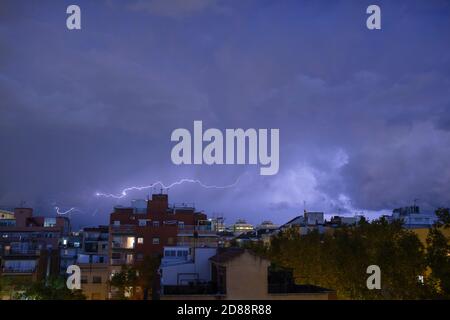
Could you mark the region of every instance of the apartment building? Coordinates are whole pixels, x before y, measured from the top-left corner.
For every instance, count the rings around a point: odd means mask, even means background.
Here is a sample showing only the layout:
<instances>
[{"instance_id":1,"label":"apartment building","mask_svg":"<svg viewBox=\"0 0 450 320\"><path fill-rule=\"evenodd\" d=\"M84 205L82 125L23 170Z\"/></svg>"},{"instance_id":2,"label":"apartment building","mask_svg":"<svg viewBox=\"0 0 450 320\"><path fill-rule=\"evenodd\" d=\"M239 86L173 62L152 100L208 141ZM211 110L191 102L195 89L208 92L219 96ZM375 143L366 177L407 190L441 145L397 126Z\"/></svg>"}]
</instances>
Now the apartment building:
<instances>
[{"instance_id":1,"label":"apartment building","mask_svg":"<svg viewBox=\"0 0 450 320\"><path fill-rule=\"evenodd\" d=\"M137 264L143 260L145 256L161 256L165 246L175 246L180 245L190 247L216 247L218 240L216 233L213 229L211 223L207 218L206 214L196 211L194 205L183 204L169 205L167 194L153 194L151 200L146 200L144 207L142 201L134 202L134 206L128 207L115 207L110 216L109 235L109 243L111 272L119 270L122 265L130 265Z\"/></svg>"},{"instance_id":2,"label":"apartment building","mask_svg":"<svg viewBox=\"0 0 450 320\"><path fill-rule=\"evenodd\" d=\"M77 258L77 264L80 268L81 272L81 289L88 300L104 300L108 298L109 284L108 286L109 276L109 263L108 259L109 249L109 226L99 226L97 227L87 227L83 229L81 233L82 237L82 249Z\"/></svg>"},{"instance_id":3,"label":"apartment building","mask_svg":"<svg viewBox=\"0 0 450 320\"><path fill-rule=\"evenodd\" d=\"M33 208L16 208L11 216L4 214L0 224L0 276L21 277L26 279L35 280L40 280L51 275L58 275L60 272L59 240L70 232L70 221L65 217L53 217L33 216Z\"/></svg>"}]
</instances>

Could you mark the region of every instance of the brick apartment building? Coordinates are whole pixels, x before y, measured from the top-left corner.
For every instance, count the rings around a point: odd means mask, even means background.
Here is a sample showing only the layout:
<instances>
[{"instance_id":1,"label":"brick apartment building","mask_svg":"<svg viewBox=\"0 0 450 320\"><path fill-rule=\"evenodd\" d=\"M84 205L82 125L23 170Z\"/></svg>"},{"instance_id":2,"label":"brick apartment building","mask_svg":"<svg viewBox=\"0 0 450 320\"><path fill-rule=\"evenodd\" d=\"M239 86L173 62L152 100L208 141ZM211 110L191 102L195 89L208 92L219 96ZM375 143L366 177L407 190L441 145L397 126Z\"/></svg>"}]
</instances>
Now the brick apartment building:
<instances>
[{"instance_id":1,"label":"brick apartment building","mask_svg":"<svg viewBox=\"0 0 450 320\"><path fill-rule=\"evenodd\" d=\"M3 216L0 220L0 276L7 276L20 277L24 279L39 280L49 276L59 274L60 270L60 265L59 244L60 238L70 232L70 220L64 217L51 217L33 216L33 209L29 208L15 208L13 214Z\"/></svg>"},{"instance_id":2,"label":"brick apartment building","mask_svg":"<svg viewBox=\"0 0 450 320\"><path fill-rule=\"evenodd\" d=\"M205 214L195 210L194 206L182 205L169 206L167 194L153 194L151 200L144 201L137 205L130 207L115 207L114 211L110 216L110 263L113 271L122 265L139 263L146 256L162 256L164 246L186 245L192 247L212 247L217 246L218 238L211 223Z\"/></svg>"}]
</instances>

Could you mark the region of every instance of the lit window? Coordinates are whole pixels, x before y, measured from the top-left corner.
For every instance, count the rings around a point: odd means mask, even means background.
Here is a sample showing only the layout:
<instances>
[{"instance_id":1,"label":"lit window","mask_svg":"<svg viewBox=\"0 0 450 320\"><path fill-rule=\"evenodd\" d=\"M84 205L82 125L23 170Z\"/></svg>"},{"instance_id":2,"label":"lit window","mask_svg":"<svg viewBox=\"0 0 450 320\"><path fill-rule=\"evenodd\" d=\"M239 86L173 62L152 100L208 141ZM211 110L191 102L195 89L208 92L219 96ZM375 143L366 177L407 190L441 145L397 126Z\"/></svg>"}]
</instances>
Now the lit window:
<instances>
[{"instance_id":1,"label":"lit window","mask_svg":"<svg viewBox=\"0 0 450 320\"><path fill-rule=\"evenodd\" d=\"M118 220L114 221L114 225L116 226L120 226L120 221L116 221Z\"/></svg>"},{"instance_id":2,"label":"lit window","mask_svg":"<svg viewBox=\"0 0 450 320\"><path fill-rule=\"evenodd\" d=\"M139 243L137 244L143 244L144 243L144 239L141 237L139 237L137 242Z\"/></svg>"},{"instance_id":3,"label":"lit window","mask_svg":"<svg viewBox=\"0 0 450 320\"><path fill-rule=\"evenodd\" d=\"M127 254L126 257L126 264L132 264L133 262L133 254Z\"/></svg>"},{"instance_id":4,"label":"lit window","mask_svg":"<svg viewBox=\"0 0 450 320\"><path fill-rule=\"evenodd\" d=\"M153 221L153 227L159 227L159 221Z\"/></svg>"},{"instance_id":5,"label":"lit window","mask_svg":"<svg viewBox=\"0 0 450 320\"><path fill-rule=\"evenodd\" d=\"M156 245L160 243L160 241L159 237L155 237L152 239L152 243L155 245Z\"/></svg>"},{"instance_id":6,"label":"lit window","mask_svg":"<svg viewBox=\"0 0 450 320\"><path fill-rule=\"evenodd\" d=\"M143 219L139 219L139 226L146 226L147 220Z\"/></svg>"},{"instance_id":7,"label":"lit window","mask_svg":"<svg viewBox=\"0 0 450 320\"><path fill-rule=\"evenodd\" d=\"M134 248L135 240L135 238L133 237L127 237L126 240L127 240L126 243L126 247L127 249L131 249Z\"/></svg>"},{"instance_id":8,"label":"lit window","mask_svg":"<svg viewBox=\"0 0 450 320\"><path fill-rule=\"evenodd\" d=\"M56 218L45 218L44 221L44 227L52 227L56 226Z\"/></svg>"}]
</instances>

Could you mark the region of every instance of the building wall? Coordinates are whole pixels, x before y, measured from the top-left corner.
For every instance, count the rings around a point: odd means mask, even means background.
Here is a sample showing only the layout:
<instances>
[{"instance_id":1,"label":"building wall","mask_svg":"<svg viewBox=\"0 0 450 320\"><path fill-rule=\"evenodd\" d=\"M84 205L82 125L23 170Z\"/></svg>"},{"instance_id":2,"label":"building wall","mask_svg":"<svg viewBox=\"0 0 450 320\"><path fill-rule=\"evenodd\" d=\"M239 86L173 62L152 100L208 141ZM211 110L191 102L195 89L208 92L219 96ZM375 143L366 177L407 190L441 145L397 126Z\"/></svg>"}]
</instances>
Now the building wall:
<instances>
[{"instance_id":1,"label":"building wall","mask_svg":"<svg viewBox=\"0 0 450 320\"><path fill-rule=\"evenodd\" d=\"M416 233L420 241L425 245L426 245L426 239L428 235L429 229L430 228L416 228L410 230ZM450 238L450 229L448 229L440 228L440 230L449 240Z\"/></svg>"},{"instance_id":2,"label":"building wall","mask_svg":"<svg viewBox=\"0 0 450 320\"><path fill-rule=\"evenodd\" d=\"M102 265L98 264L85 265L79 264L81 270L81 274L82 280L81 288L84 294L88 300L104 300L108 299L108 292L109 288L108 284L109 276L109 268L107 264ZM100 283L96 283L96 280L100 280Z\"/></svg>"},{"instance_id":3,"label":"building wall","mask_svg":"<svg viewBox=\"0 0 450 320\"><path fill-rule=\"evenodd\" d=\"M249 253L247 251L226 263L226 299L234 300L235 299L268 299L268 268L270 264L269 260L262 259Z\"/></svg>"}]
</instances>

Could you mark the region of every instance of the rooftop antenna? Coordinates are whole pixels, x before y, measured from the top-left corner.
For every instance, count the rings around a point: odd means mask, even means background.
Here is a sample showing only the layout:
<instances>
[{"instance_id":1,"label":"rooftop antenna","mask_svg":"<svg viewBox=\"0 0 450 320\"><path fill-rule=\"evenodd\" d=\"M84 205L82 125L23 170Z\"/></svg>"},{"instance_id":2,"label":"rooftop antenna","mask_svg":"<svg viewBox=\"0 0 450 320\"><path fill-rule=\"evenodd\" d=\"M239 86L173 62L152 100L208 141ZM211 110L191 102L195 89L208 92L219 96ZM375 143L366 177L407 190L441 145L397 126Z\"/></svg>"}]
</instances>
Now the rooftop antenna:
<instances>
[{"instance_id":1,"label":"rooftop antenna","mask_svg":"<svg viewBox=\"0 0 450 320\"><path fill-rule=\"evenodd\" d=\"M304 199L303 203L304 209L304 213L306 213L306 202Z\"/></svg>"}]
</instances>

